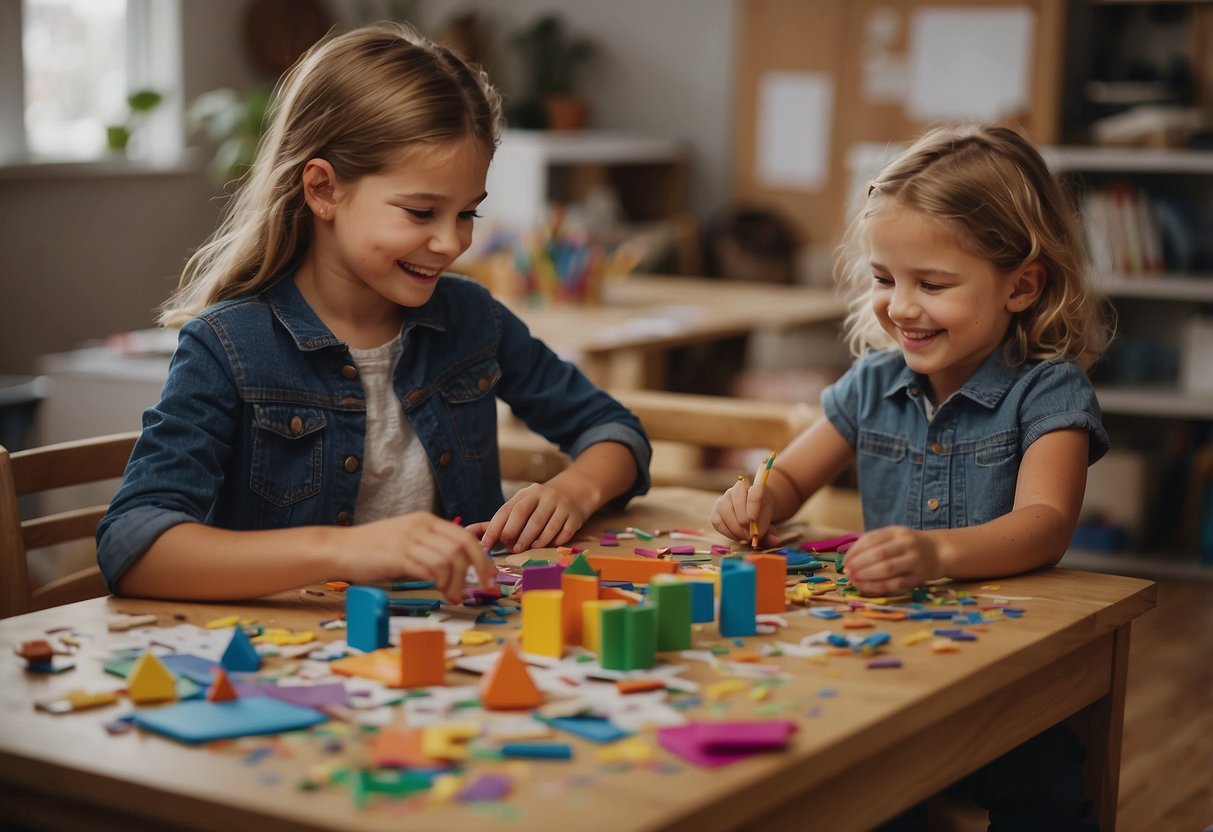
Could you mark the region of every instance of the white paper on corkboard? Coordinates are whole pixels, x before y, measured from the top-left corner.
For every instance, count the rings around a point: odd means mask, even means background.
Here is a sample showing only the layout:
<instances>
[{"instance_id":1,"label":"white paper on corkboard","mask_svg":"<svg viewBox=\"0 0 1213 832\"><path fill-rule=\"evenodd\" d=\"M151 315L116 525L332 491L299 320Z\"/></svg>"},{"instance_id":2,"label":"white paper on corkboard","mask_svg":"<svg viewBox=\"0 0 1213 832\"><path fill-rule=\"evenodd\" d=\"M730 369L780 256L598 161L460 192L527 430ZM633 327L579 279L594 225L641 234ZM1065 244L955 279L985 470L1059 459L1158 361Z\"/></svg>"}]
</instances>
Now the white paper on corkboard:
<instances>
[{"instance_id":1,"label":"white paper on corkboard","mask_svg":"<svg viewBox=\"0 0 1213 832\"><path fill-rule=\"evenodd\" d=\"M763 187L788 190L819 191L828 179L829 148L834 92L833 77L827 73L795 72L768 72L760 80L757 126L756 181Z\"/></svg>"}]
</instances>

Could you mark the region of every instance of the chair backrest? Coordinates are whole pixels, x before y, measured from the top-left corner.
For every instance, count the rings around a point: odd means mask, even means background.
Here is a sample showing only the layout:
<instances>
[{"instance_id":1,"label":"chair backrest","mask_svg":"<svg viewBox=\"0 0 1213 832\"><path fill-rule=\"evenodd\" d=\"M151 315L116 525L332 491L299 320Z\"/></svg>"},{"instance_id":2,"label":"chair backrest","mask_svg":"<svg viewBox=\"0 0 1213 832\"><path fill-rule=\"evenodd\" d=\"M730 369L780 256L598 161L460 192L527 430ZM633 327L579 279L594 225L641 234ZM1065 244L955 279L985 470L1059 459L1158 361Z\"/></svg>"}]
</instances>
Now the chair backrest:
<instances>
[{"instance_id":1,"label":"chair backrest","mask_svg":"<svg viewBox=\"0 0 1213 832\"><path fill-rule=\"evenodd\" d=\"M37 587L32 586L26 558L28 552L52 545L93 537L107 505L90 506L21 520L18 498L62 488L99 482L121 477L139 432L128 432L11 452L0 446L0 618L106 594L105 585L95 564Z\"/></svg>"}]
</instances>

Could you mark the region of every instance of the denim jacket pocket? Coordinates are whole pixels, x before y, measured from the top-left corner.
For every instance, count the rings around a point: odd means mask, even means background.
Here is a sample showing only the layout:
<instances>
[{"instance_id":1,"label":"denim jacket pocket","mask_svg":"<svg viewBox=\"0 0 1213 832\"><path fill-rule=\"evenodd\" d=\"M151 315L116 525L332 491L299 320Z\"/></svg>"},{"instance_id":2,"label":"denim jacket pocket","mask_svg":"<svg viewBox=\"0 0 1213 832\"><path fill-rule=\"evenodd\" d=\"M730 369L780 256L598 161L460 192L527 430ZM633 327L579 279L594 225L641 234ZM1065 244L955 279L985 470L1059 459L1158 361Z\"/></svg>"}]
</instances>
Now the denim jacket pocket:
<instances>
[{"instance_id":1,"label":"denim jacket pocket","mask_svg":"<svg viewBox=\"0 0 1213 832\"><path fill-rule=\"evenodd\" d=\"M1014 459L1018 460L1019 446L1018 431L1012 430L993 435L978 442L974 450L974 462L979 467L993 467Z\"/></svg>"},{"instance_id":2,"label":"denim jacket pocket","mask_svg":"<svg viewBox=\"0 0 1213 832\"><path fill-rule=\"evenodd\" d=\"M907 456L908 443L905 437L870 430L860 430L857 443L857 452L869 454L890 461L899 462Z\"/></svg>"},{"instance_id":3,"label":"denim jacket pocket","mask_svg":"<svg viewBox=\"0 0 1213 832\"><path fill-rule=\"evenodd\" d=\"M254 404L255 429L253 433L250 476L250 489L257 495L278 506L285 506L319 494L322 482L324 428L328 424L323 410L284 404Z\"/></svg>"},{"instance_id":4,"label":"denim jacket pocket","mask_svg":"<svg viewBox=\"0 0 1213 832\"><path fill-rule=\"evenodd\" d=\"M449 414L464 459L469 461L482 459L487 456L494 444L497 428L496 397L494 393L502 374L500 366L495 359L487 359L463 367L443 382L439 392Z\"/></svg>"}]
</instances>

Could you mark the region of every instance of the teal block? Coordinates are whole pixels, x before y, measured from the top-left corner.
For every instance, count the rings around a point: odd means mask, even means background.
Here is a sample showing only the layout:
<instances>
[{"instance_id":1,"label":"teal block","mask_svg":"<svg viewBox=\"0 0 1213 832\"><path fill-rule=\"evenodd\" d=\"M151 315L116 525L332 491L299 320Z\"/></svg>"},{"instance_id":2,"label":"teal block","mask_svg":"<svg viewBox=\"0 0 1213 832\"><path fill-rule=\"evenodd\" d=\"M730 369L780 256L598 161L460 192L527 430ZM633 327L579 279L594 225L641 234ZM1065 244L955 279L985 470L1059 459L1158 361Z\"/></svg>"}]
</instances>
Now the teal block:
<instances>
[{"instance_id":1,"label":"teal block","mask_svg":"<svg viewBox=\"0 0 1213 832\"><path fill-rule=\"evenodd\" d=\"M714 584L707 581L689 581L688 585L691 589L691 622L696 623L706 623L715 620Z\"/></svg>"},{"instance_id":2,"label":"teal block","mask_svg":"<svg viewBox=\"0 0 1213 832\"><path fill-rule=\"evenodd\" d=\"M383 590L375 587L359 586L351 586L346 591L346 642L350 646L368 653L389 645L389 595Z\"/></svg>"},{"instance_id":3,"label":"teal block","mask_svg":"<svg viewBox=\"0 0 1213 832\"><path fill-rule=\"evenodd\" d=\"M728 558L721 560L721 596L719 626L720 635L725 637L746 636L756 635L756 570L754 564L739 559Z\"/></svg>"}]
</instances>

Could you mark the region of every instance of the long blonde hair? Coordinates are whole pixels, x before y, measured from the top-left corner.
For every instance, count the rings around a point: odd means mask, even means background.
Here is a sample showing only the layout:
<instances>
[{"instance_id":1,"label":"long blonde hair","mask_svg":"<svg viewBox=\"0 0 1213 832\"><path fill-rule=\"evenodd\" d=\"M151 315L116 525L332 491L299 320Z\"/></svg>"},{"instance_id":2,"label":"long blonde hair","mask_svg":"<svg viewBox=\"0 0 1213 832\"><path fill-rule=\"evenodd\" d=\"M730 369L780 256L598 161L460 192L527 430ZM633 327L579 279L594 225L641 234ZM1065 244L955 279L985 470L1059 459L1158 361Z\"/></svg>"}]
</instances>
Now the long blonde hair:
<instances>
[{"instance_id":1,"label":"long blonde hair","mask_svg":"<svg viewBox=\"0 0 1213 832\"><path fill-rule=\"evenodd\" d=\"M449 51L399 24L379 24L324 38L303 55L278 83L268 115L269 123L250 169L226 208L216 232L187 260L176 291L163 306L158 320L164 326L180 326L214 302L257 292L302 257L311 241L310 211L303 198L301 175L305 162L318 157L329 161L339 179L351 182L384 169L402 151L415 145L471 136L483 143L491 157L499 140L502 121L501 100L484 73Z\"/></svg>"},{"instance_id":2,"label":"long blonde hair","mask_svg":"<svg viewBox=\"0 0 1213 832\"><path fill-rule=\"evenodd\" d=\"M869 349L895 346L878 322L869 302L872 278L867 228L869 217L890 201L945 221L967 253L987 259L1004 275L1035 262L1045 269L1044 291L1032 307L1015 315L1003 348L1011 365L1030 360L1069 356L1088 369L1106 348L1111 335L1111 322L1105 318L1103 304L1091 285L1080 220L1072 200L1036 150L1024 138L1008 128L984 125L943 126L929 131L887 166L869 186L868 195L848 227L836 263L836 277L849 297L850 311L845 324L846 341L856 357Z\"/></svg>"}]
</instances>

